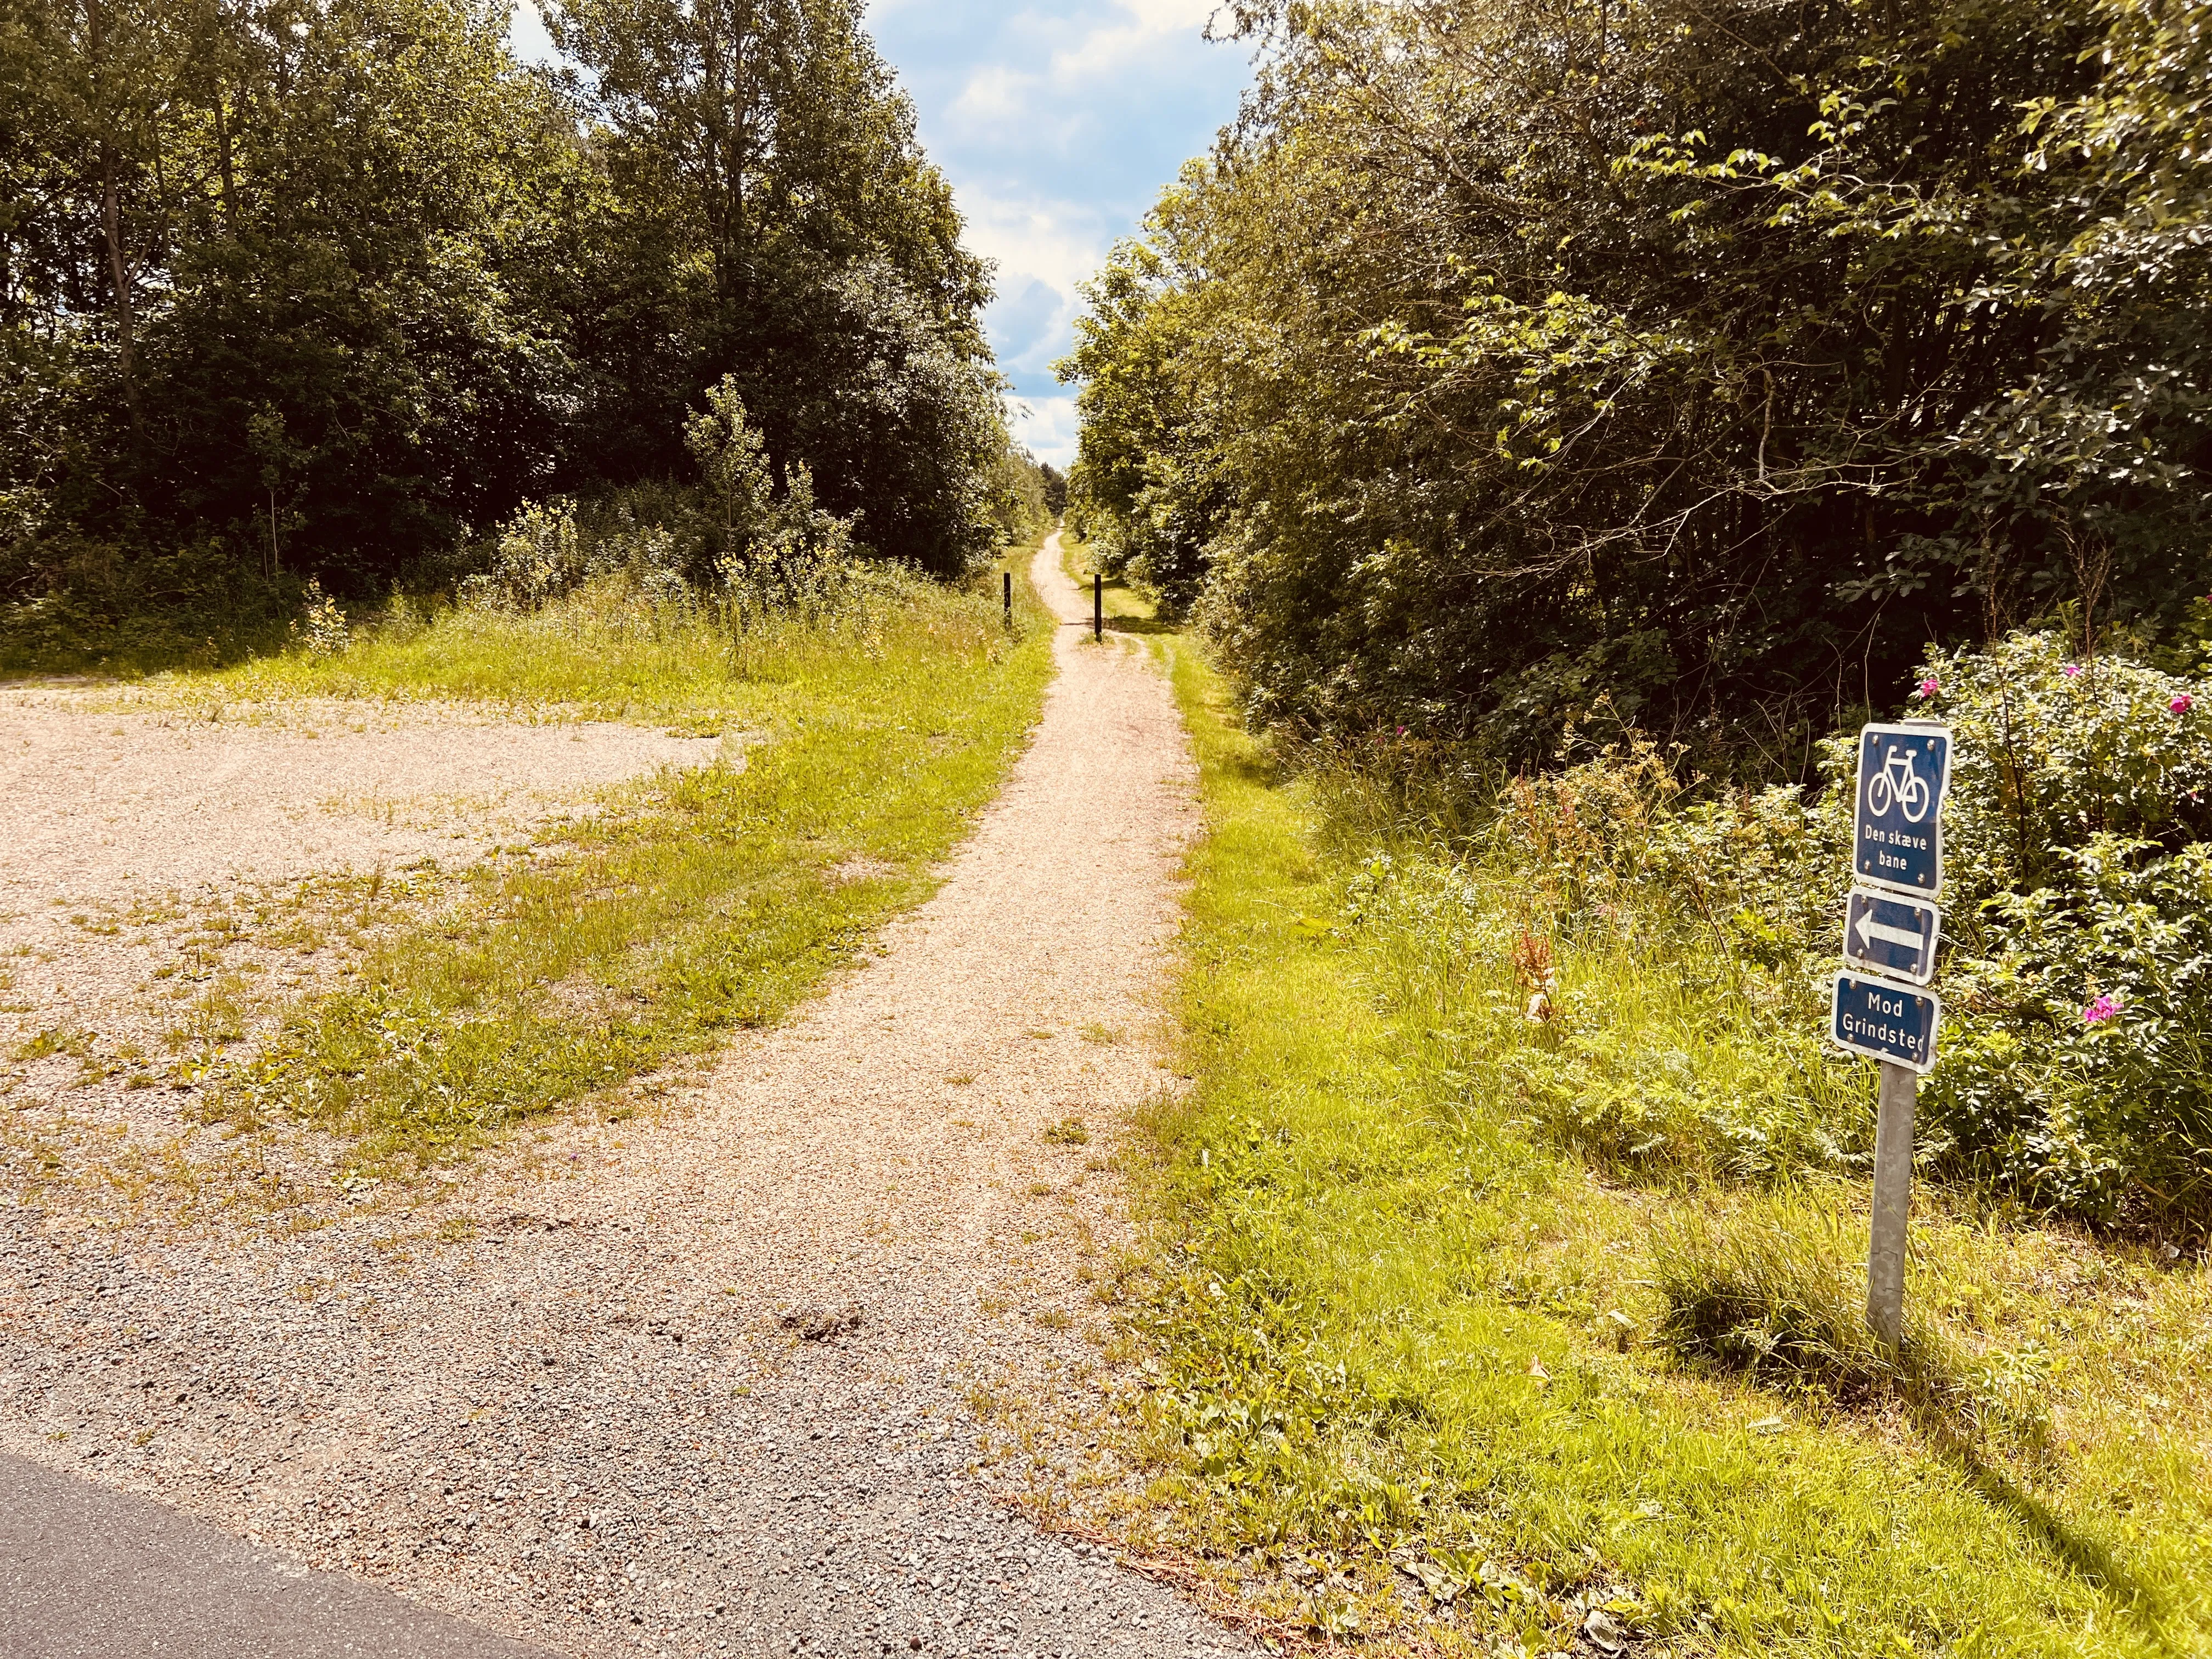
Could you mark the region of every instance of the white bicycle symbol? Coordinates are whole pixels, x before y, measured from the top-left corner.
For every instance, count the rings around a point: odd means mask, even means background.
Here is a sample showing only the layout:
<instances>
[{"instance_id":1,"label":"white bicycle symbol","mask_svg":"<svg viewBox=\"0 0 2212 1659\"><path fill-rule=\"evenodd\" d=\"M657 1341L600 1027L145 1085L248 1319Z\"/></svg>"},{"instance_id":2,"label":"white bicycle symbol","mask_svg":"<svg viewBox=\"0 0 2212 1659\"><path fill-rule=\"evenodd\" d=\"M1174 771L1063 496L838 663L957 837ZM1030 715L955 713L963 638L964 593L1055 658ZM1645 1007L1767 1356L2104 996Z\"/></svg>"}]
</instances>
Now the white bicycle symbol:
<instances>
[{"instance_id":1,"label":"white bicycle symbol","mask_svg":"<svg viewBox=\"0 0 2212 1659\"><path fill-rule=\"evenodd\" d=\"M1887 750L1882 769L1869 781L1867 791L1868 811L1875 817L1887 816L1893 805L1901 811L1908 823L1919 823L1928 811L1933 794L1929 786L1915 770L1911 752L1893 746Z\"/></svg>"}]
</instances>

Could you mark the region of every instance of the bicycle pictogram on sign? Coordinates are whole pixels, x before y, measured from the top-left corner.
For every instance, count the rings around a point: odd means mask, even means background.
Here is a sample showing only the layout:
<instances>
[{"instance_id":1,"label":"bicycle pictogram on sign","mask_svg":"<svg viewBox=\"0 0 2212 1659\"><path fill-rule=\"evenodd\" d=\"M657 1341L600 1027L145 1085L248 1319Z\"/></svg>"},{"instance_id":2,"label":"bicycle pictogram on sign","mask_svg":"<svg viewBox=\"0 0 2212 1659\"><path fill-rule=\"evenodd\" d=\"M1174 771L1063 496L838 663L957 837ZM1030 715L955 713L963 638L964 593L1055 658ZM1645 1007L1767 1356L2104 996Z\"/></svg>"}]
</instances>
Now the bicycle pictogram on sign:
<instances>
[{"instance_id":1,"label":"bicycle pictogram on sign","mask_svg":"<svg viewBox=\"0 0 2212 1659\"><path fill-rule=\"evenodd\" d=\"M1952 735L1948 728L1933 723L1907 723L1890 726L1870 725L1862 729L1858 751L1857 792L1854 817L1854 874L1864 884L1924 898L1934 898L1941 886L1942 862L1941 805L1948 787Z\"/></svg>"},{"instance_id":2,"label":"bicycle pictogram on sign","mask_svg":"<svg viewBox=\"0 0 2212 1659\"><path fill-rule=\"evenodd\" d=\"M1912 754L1899 747L1888 748L1881 767L1867 785L1867 808L1875 817L1887 817L1893 810L1900 811L1908 823L1917 824L1924 819L1934 798L1929 782L1914 768Z\"/></svg>"}]
</instances>

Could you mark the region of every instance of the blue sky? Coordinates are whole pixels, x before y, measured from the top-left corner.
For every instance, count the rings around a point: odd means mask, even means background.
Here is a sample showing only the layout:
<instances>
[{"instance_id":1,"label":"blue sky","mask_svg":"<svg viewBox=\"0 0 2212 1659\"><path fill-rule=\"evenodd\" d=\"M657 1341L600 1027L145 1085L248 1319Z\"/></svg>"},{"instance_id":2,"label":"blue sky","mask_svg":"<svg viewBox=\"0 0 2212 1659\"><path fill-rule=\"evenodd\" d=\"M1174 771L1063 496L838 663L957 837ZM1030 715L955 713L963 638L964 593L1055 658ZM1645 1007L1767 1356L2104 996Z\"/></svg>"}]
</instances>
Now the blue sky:
<instances>
[{"instance_id":1,"label":"blue sky","mask_svg":"<svg viewBox=\"0 0 2212 1659\"><path fill-rule=\"evenodd\" d=\"M1079 301L1075 286L1097 265L1115 239L1133 230L1160 188L1232 118L1249 68L1245 47L1203 40L1210 0L872 0L868 27L916 106L923 145L951 180L967 222L969 247L998 262L997 297L986 319L1001 367L1014 383L1017 434L1042 458L1064 465L1073 458L1073 402L1053 380L1049 364L1067 349ZM519 4L513 40L520 56L539 59L550 53L535 11Z\"/></svg>"}]
</instances>

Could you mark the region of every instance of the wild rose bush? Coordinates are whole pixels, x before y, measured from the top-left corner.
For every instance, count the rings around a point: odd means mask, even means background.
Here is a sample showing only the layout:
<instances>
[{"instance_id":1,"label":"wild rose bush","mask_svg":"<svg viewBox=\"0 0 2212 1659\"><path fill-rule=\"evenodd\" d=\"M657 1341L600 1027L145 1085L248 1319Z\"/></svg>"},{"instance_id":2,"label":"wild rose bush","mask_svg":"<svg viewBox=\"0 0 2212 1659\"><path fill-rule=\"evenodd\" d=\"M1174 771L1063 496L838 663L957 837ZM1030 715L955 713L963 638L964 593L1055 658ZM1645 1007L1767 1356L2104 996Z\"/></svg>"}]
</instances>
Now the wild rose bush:
<instances>
[{"instance_id":1,"label":"wild rose bush","mask_svg":"<svg viewBox=\"0 0 2212 1659\"><path fill-rule=\"evenodd\" d=\"M1950 1019L1941 1061L1923 1097L1930 1150L1942 1161L2017 1190L2032 1202L2109 1222L2156 1214L2199 1231L2212 1214L2212 844L2192 842L2169 854L2148 843L2102 835L2061 857L2058 878L2033 892L1998 894L1984 904L1985 954L1954 958L1939 983Z\"/></svg>"},{"instance_id":2,"label":"wild rose bush","mask_svg":"<svg viewBox=\"0 0 2212 1659\"><path fill-rule=\"evenodd\" d=\"M1931 659L1926 673L1939 687L1926 701L1955 732L1953 793L1947 811L1947 928L1957 941L1937 985L1947 1000L1948 1030L1923 1105L1931 1151L1940 1162L2001 1182L2033 1202L2109 1222L2155 1215L2199 1231L2212 1216L2212 711L2199 684L2119 658L2073 659L2052 634L2016 634L1993 650Z\"/></svg>"},{"instance_id":3,"label":"wild rose bush","mask_svg":"<svg viewBox=\"0 0 2212 1659\"><path fill-rule=\"evenodd\" d=\"M1948 905L1962 910L1999 892L2032 890L2074 880L2071 858L2100 836L2140 842L2167 853L2212 836L2212 709L2197 684L2119 658L2076 660L2054 635L2014 634L1990 652L1959 653L1929 660L1923 680L1937 684L1936 695L1914 700L1950 724L1955 734L1952 796L1944 815Z\"/></svg>"},{"instance_id":4,"label":"wild rose bush","mask_svg":"<svg viewBox=\"0 0 2212 1659\"><path fill-rule=\"evenodd\" d=\"M1923 1148L1937 1170L1996 1184L2029 1203L2110 1224L2135 1219L2201 1232L2212 1219L2212 708L2203 685L2113 656L2077 659L2054 634L2028 631L1984 651L1936 655L1914 676L1912 705L1951 724L1956 741L1946 817L1945 957L1936 986L1947 1003L1940 1063L1923 1090ZM1823 745L1824 786L1811 799L1794 790L1722 793L1683 785L1648 744L1632 744L1549 776L1501 784L1474 859L1509 872L1528 922L1572 951L1630 948L1687 994L1759 1012L1775 1087L1752 1084L1735 1060L1726 1079L1692 1079L1676 1091L1703 1103L1669 1113L1662 1161L1745 1170L1793 1158L1847 1161L1866 1150L1862 1124L1836 1121L1809 1134L1804 1110L1847 1117L1861 1111L1863 1061L1809 1060L1796 1036L1816 1030L1839 951L1856 747L1848 734ZM1537 1088L1522 1082L1534 1109L1548 1101L1577 1123L1615 1096L1651 1102L1664 1091L1597 1060L1613 1042L1597 999L1573 994L1571 974ZM1730 1149L1749 1127L1770 1135L1758 1160Z\"/></svg>"}]
</instances>

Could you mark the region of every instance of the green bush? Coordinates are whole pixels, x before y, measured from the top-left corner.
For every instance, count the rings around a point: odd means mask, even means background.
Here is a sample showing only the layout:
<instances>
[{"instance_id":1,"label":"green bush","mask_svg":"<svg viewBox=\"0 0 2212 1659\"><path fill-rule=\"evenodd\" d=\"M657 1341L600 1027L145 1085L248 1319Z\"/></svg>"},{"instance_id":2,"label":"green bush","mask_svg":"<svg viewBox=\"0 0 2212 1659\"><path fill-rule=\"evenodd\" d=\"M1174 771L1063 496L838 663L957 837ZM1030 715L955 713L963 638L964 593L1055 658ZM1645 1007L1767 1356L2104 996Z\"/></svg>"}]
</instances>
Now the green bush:
<instances>
[{"instance_id":1,"label":"green bush","mask_svg":"<svg viewBox=\"0 0 2212 1659\"><path fill-rule=\"evenodd\" d=\"M2077 660L2053 632L2014 633L1990 650L1932 655L1922 676L1938 688L1926 702L1956 732L1952 795L1944 815L1949 904L1959 912L1996 894L2071 883L2075 856L2100 836L2140 841L2167 852L2212 837L2212 711L2203 684L2110 655ZM1831 771L1839 783L1849 761L1839 750Z\"/></svg>"},{"instance_id":2,"label":"green bush","mask_svg":"<svg viewBox=\"0 0 2212 1659\"><path fill-rule=\"evenodd\" d=\"M1390 845L1348 883L1345 920L1390 932L1403 976L1393 996L1470 1034L1463 1069L1512 1095L1537 1128L1603 1166L1646 1176L1670 1170L1758 1179L1805 1167L1855 1168L1870 1150L1869 1068L1824 1047L1826 981L1838 965L1856 750L1849 736L1823 744L1821 791L1727 789L1679 775L1671 757L1633 736L1547 775L1498 778L1401 738L1332 758L1322 790L1339 832ZM2075 661L2054 633L2022 632L1987 650L1932 655L1917 677L1934 690L1915 701L1948 720L1957 737L1947 833L1945 1024L1939 1065L1923 1088L1922 1151L1926 1165L2102 1224L2139 1223L2195 1233L2212 1218L2212 710L2199 684L2111 655ZM1454 787L1479 801L1447 812L1408 806Z\"/></svg>"},{"instance_id":3,"label":"green bush","mask_svg":"<svg viewBox=\"0 0 2212 1659\"><path fill-rule=\"evenodd\" d=\"M1986 902L1988 954L1954 960L1943 982L1952 1020L1941 1061L1923 1096L1929 1151L1942 1162L2014 1188L2033 1202L2106 1222L2154 1218L2200 1231L2212 1218L2212 845L2194 842L2169 854L2148 843L2101 835L2057 860L2051 882L2031 893L2002 893Z\"/></svg>"},{"instance_id":4,"label":"green bush","mask_svg":"<svg viewBox=\"0 0 2212 1659\"><path fill-rule=\"evenodd\" d=\"M1929 1151L1941 1166L1995 1180L2032 1202L2111 1224L2135 1218L2198 1231L2212 1215L2212 1085L2205 1068L2212 1029L2212 930L2204 919L2212 885L2212 720L2203 685L2110 655L2077 662L2052 633L2015 634L1991 650L1931 657L1923 683L1956 734L1952 799L1946 811L1948 923L1957 941L1942 981L1949 1020L1941 1061L1924 1093Z\"/></svg>"}]
</instances>

